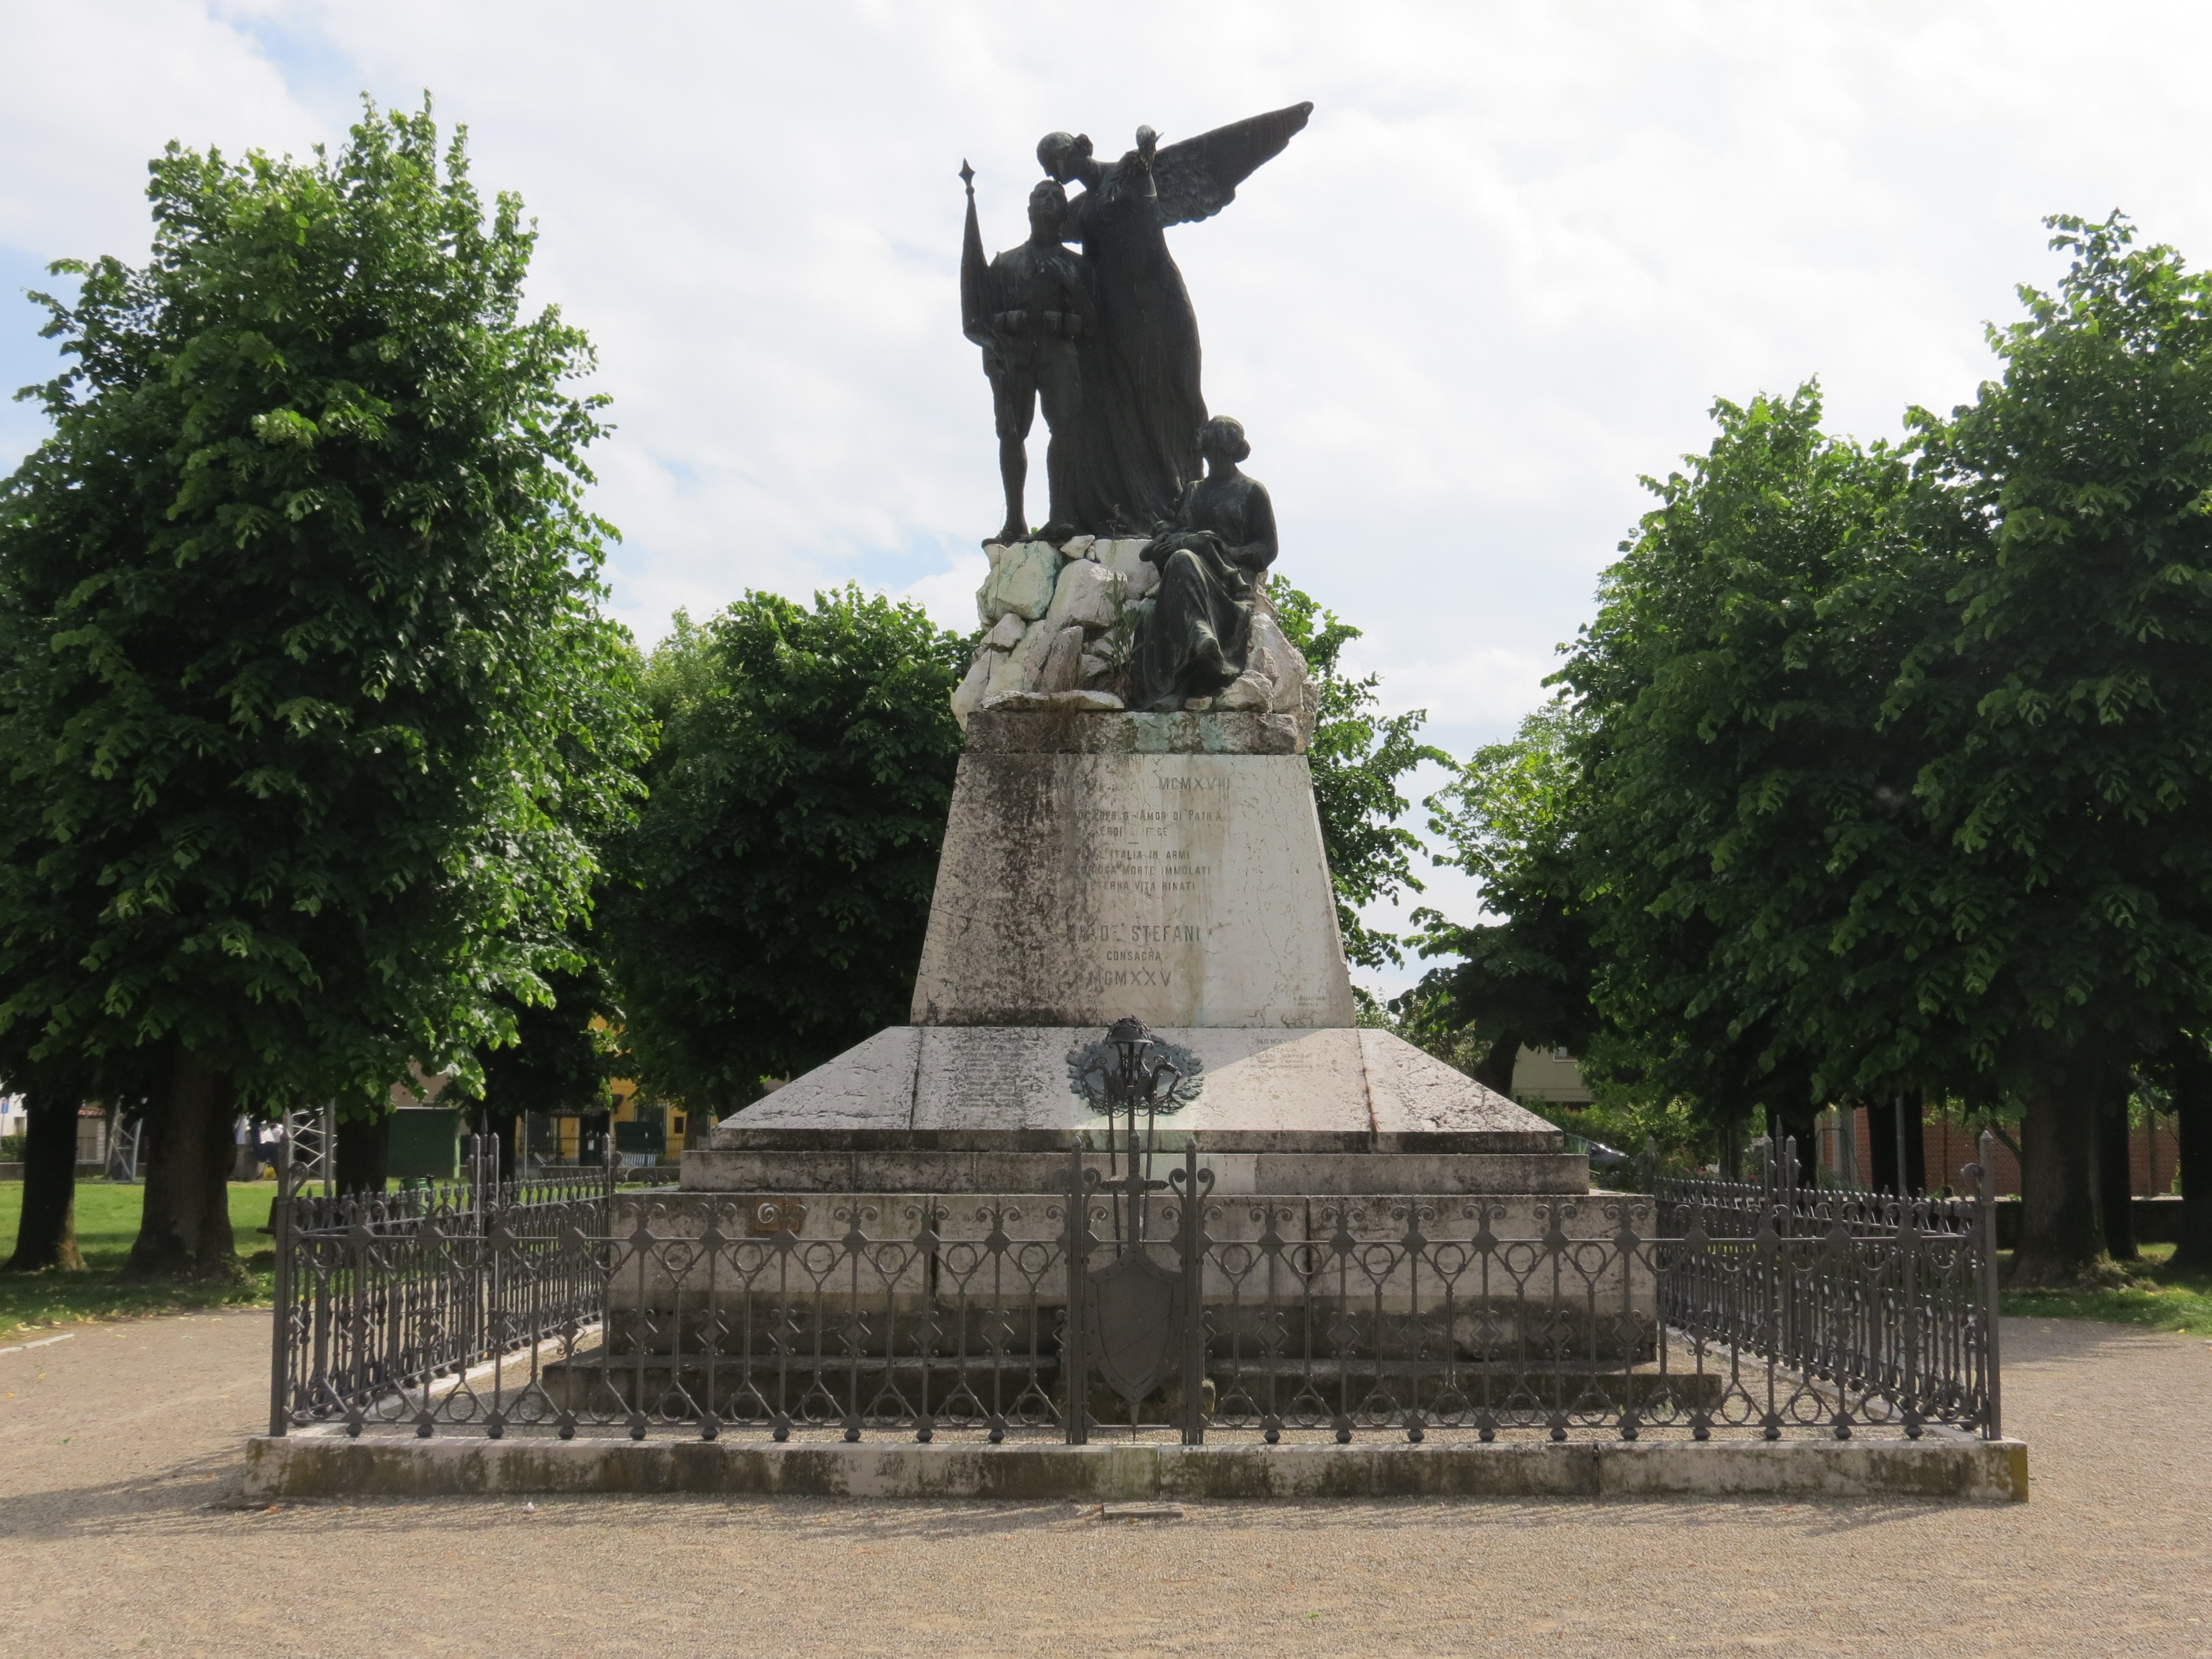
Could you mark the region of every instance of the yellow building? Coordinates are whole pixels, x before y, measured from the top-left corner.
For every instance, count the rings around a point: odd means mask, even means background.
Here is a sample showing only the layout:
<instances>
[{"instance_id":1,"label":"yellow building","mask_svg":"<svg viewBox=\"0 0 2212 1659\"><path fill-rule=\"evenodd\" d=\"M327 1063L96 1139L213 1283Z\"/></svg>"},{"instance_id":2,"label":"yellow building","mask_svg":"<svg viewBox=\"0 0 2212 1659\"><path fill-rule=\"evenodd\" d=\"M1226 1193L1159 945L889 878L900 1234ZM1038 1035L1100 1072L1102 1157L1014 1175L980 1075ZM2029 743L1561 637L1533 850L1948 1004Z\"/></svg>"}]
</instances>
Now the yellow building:
<instances>
[{"instance_id":1,"label":"yellow building","mask_svg":"<svg viewBox=\"0 0 2212 1659\"><path fill-rule=\"evenodd\" d=\"M1510 1091L1515 1100L1533 1105L1554 1104L1572 1108L1588 1105L1593 1094L1583 1080L1575 1058L1565 1048L1537 1049L1523 1047L1516 1056Z\"/></svg>"},{"instance_id":2,"label":"yellow building","mask_svg":"<svg viewBox=\"0 0 2212 1659\"><path fill-rule=\"evenodd\" d=\"M613 1104L605 1121L618 1152L627 1161L673 1162L689 1142L692 1115L683 1103L665 1102L642 1095L633 1079L614 1079L608 1085ZM577 1163L597 1115L561 1114L551 1118L551 1156L560 1163Z\"/></svg>"}]
</instances>

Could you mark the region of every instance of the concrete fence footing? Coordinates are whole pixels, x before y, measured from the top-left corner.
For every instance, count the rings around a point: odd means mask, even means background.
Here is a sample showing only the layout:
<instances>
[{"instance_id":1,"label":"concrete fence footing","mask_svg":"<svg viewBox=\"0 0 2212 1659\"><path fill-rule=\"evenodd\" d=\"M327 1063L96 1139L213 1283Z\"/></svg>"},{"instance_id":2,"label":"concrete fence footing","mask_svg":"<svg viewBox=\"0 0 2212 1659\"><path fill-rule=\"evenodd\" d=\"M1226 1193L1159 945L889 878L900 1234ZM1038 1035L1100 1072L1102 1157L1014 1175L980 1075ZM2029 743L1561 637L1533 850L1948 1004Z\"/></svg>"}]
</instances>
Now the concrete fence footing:
<instances>
[{"instance_id":1,"label":"concrete fence footing","mask_svg":"<svg viewBox=\"0 0 2212 1659\"><path fill-rule=\"evenodd\" d=\"M951 1445L887 1442L780 1443L739 1440L362 1438L313 1431L249 1441L244 1492L252 1502L349 1497L698 1494L877 1498L1116 1501L1153 1499L1285 1500L1413 1497L1478 1498L1920 1498L1960 1502L2021 1502L2028 1496L2026 1444L1948 1434L1905 1440L1519 1443L1217 1444L1194 1447L1158 1443Z\"/></svg>"}]
</instances>

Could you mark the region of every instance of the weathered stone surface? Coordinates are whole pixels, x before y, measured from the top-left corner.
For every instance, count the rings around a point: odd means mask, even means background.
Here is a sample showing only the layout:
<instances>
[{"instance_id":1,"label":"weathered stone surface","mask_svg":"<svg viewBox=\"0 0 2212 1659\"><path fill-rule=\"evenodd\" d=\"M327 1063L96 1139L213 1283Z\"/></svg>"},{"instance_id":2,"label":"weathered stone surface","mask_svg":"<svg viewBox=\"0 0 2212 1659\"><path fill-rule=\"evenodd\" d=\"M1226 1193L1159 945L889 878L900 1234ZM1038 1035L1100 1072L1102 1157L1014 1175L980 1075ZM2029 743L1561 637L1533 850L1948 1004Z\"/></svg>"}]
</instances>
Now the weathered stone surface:
<instances>
[{"instance_id":1,"label":"weathered stone surface","mask_svg":"<svg viewBox=\"0 0 2212 1659\"><path fill-rule=\"evenodd\" d=\"M985 703L1001 692L1036 690L1048 656L1059 631L1055 626L1039 621L1027 627L1019 642L994 667L985 690Z\"/></svg>"},{"instance_id":2,"label":"weathered stone surface","mask_svg":"<svg viewBox=\"0 0 2212 1659\"><path fill-rule=\"evenodd\" d=\"M1377 1190L1438 1196L1495 1196L1517 1212L1545 1200L1583 1195L1588 1190L1586 1158L1577 1154L1346 1152L1259 1153L1216 1150L1213 1134L1200 1136L1202 1161L1217 1176L1213 1192L1223 1196L1256 1194L1323 1197L1372 1196ZM1000 1152L963 1150L747 1146L694 1150L684 1156L682 1181L686 1190L705 1192L996 1194L1064 1188L1070 1158L1068 1148ZM1085 1164L1108 1172L1103 1133L1093 1131ZM1163 1158L1181 1158L1180 1132L1163 1132Z\"/></svg>"},{"instance_id":3,"label":"weathered stone surface","mask_svg":"<svg viewBox=\"0 0 2212 1659\"><path fill-rule=\"evenodd\" d=\"M1061 691L1007 691L988 696L981 707L993 714L1097 714L1121 711L1125 706L1118 696L1102 691L1079 689Z\"/></svg>"},{"instance_id":4,"label":"weathered stone surface","mask_svg":"<svg viewBox=\"0 0 2212 1659\"><path fill-rule=\"evenodd\" d=\"M1133 603L1151 594L1159 583L1158 568L1141 559L1142 551L1150 545L1149 538L1126 538L1097 543L1093 555L1101 565L1125 580L1124 600Z\"/></svg>"},{"instance_id":5,"label":"weathered stone surface","mask_svg":"<svg viewBox=\"0 0 2212 1659\"><path fill-rule=\"evenodd\" d=\"M1063 558L1069 559L1086 558L1096 543L1096 537L1087 534L1077 536L1061 544L1060 550Z\"/></svg>"},{"instance_id":6,"label":"weathered stone surface","mask_svg":"<svg viewBox=\"0 0 2212 1659\"><path fill-rule=\"evenodd\" d=\"M1086 654L1082 658L1080 665L1082 682L1085 685L1093 685L1108 677L1110 672L1109 665L1104 659L1093 655Z\"/></svg>"},{"instance_id":7,"label":"weathered stone surface","mask_svg":"<svg viewBox=\"0 0 2212 1659\"><path fill-rule=\"evenodd\" d=\"M1164 1026L1350 1026L1353 1012L1307 765L1297 756L980 752L972 747L961 761L913 1006L917 1024L1106 1024L1127 1014ZM1123 725L1128 714L1066 714L1057 722L985 709L970 724Z\"/></svg>"},{"instance_id":8,"label":"weathered stone surface","mask_svg":"<svg viewBox=\"0 0 2212 1659\"><path fill-rule=\"evenodd\" d=\"M1058 550L1047 543L1033 542L1009 546L994 560L991 573L978 597L982 623L990 625L1009 612L1032 621L1042 617L1050 605L1061 563Z\"/></svg>"},{"instance_id":9,"label":"weathered stone surface","mask_svg":"<svg viewBox=\"0 0 2212 1659\"><path fill-rule=\"evenodd\" d=\"M1048 651L1038 677L1037 690L1047 694L1074 691L1079 686L1084 633L1083 627L1072 623L1060 629ZM1052 626L1051 617L1040 626ZM1086 564L1080 568L1096 568Z\"/></svg>"},{"instance_id":10,"label":"weathered stone surface","mask_svg":"<svg viewBox=\"0 0 2212 1659\"><path fill-rule=\"evenodd\" d=\"M914 1026L886 1028L832 1060L805 1073L732 1116L753 1128L908 1128L921 1035Z\"/></svg>"},{"instance_id":11,"label":"weathered stone surface","mask_svg":"<svg viewBox=\"0 0 2212 1659\"><path fill-rule=\"evenodd\" d=\"M1110 628L1115 619L1115 575L1101 564L1079 559L1063 565L1046 619L1060 623L1079 623L1094 633Z\"/></svg>"},{"instance_id":12,"label":"weathered stone surface","mask_svg":"<svg viewBox=\"0 0 2212 1659\"><path fill-rule=\"evenodd\" d=\"M1587 1440L1563 1444L1453 1442L1261 1444L1224 1437L1198 1446L1111 1440L1075 1446L1018 1441L991 1446L970 1439L768 1442L747 1438L509 1437L495 1440L461 1435L347 1437L337 1423L277 1437L253 1436L246 1443L241 1492L251 1504L331 1498L651 1494L879 1499L1099 1502L1188 1499L1210 1503L1398 1498L1590 1500L1628 1497L2027 1502L2029 1492L2028 1449L2024 1442L1932 1436L1917 1440L1786 1441Z\"/></svg>"},{"instance_id":13,"label":"weathered stone surface","mask_svg":"<svg viewBox=\"0 0 2212 1659\"><path fill-rule=\"evenodd\" d=\"M996 692L990 692L968 726L967 752L1018 754L1068 753L1164 755L1183 754L1291 756L1304 753L1306 737L1295 716L1231 713L1126 713L1109 720L1056 721L1016 718L994 705Z\"/></svg>"},{"instance_id":14,"label":"weathered stone surface","mask_svg":"<svg viewBox=\"0 0 2212 1659\"><path fill-rule=\"evenodd\" d=\"M1299 715L1310 671L1303 657L1288 641L1267 606L1255 607L1248 658L1250 669L1267 678L1273 689L1270 707L1273 713Z\"/></svg>"},{"instance_id":15,"label":"weathered stone surface","mask_svg":"<svg viewBox=\"0 0 2212 1659\"><path fill-rule=\"evenodd\" d=\"M1430 1054L1389 1032L1365 1029L1358 1032L1375 1129L1382 1134L1448 1133L1517 1129L1536 1121L1532 1114Z\"/></svg>"},{"instance_id":16,"label":"weathered stone surface","mask_svg":"<svg viewBox=\"0 0 2212 1659\"><path fill-rule=\"evenodd\" d=\"M1343 1029L1310 1030L1188 1028L1158 1031L1161 1038L1192 1050L1205 1065L1205 1084L1198 1099L1161 1124L1178 1135L1198 1133L1209 1148L1226 1144L1224 1137L1262 1137L1237 1143L1257 1148L1277 1145L1323 1147L1313 1136L1347 1137L1332 1144L1345 1150L1380 1132L1513 1137L1483 1142L1499 1150L1557 1151L1560 1139L1551 1125L1387 1032ZM1083 1027L966 1028L926 1032L917 1060L913 1127L944 1130L1047 1129L1070 1132L1095 1127L1102 1121L1068 1091L1064 1060L1069 1049L1098 1040L1099 1031ZM1455 1082L1451 1107L1418 1115L1402 1104L1408 1077L1425 1079L1432 1066ZM1390 1101L1387 1124L1370 1101Z\"/></svg>"},{"instance_id":17,"label":"weathered stone surface","mask_svg":"<svg viewBox=\"0 0 2212 1659\"><path fill-rule=\"evenodd\" d=\"M978 652L963 681L952 694L951 703L956 720L964 732L968 727L971 715L981 703L987 693L991 673L1004 653L986 649Z\"/></svg>"},{"instance_id":18,"label":"weathered stone surface","mask_svg":"<svg viewBox=\"0 0 2212 1659\"><path fill-rule=\"evenodd\" d=\"M983 642L986 647L1000 650L1009 650L1019 642L1025 630L1025 623L1021 617L1010 612L1000 617L986 635Z\"/></svg>"},{"instance_id":19,"label":"weathered stone surface","mask_svg":"<svg viewBox=\"0 0 2212 1659\"><path fill-rule=\"evenodd\" d=\"M1099 690L1079 689L1050 694L1047 703L1048 708L1097 714L1119 712L1126 708L1122 700L1116 695Z\"/></svg>"},{"instance_id":20,"label":"weathered stone surface","mask_svg":"<svg viewBox=\"0 0 2212 1659\"><path fill-rule=\"evenodd\" d=\"M1266 712L1270 708L1273 697L1273 684L1265 676L1248 672L1235 682L1216 699L1214 707L1224 712Z\"/></svg>"},{"instance_id":21,"label":"weathered stone surface","mask_svg":"<svg viewBox=\"0 0 2212 1659\"><path fill-rule=\"evenodd\" d=\"M1511 1184L1430 1186L1414 1161L1376 1191L1583 1191L1586 1162L1565 1152L1557 1128L1389 1033L1368 1029L1156 1028L1157 1036L1194 1052L1205 1068L1200 1097L1159 1125L1167 1145L1195 1134L1212 1161L1252 1156L1309 1159L1301 1185L1242 1186L1242 1190L1342 1191L1312 1158L1428 1154L1503 1158L1487 1175ZM902 1026L881 1033L722 1121L713 1138L716 1152L848 1151L920 1155L1042 1153L1101 1138L1104 1121L1070 1091L1065 1064L1069 1051L1101 1038L1102 1026ZM915 1190L877 1175L866 1186ZM1459 1170L1454 1182L1483 1171Z\"/></svg>"}]
</instances>

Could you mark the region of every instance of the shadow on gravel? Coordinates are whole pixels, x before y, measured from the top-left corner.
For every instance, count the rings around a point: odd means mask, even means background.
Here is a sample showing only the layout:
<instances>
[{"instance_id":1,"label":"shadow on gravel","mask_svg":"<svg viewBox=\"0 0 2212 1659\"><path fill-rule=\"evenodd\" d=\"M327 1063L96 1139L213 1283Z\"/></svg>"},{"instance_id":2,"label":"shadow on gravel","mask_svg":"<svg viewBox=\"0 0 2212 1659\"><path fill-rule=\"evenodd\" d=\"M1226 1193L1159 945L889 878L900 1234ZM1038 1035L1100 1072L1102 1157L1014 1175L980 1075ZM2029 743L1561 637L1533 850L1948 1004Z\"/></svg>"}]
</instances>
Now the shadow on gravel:
<instances>
[{"instance_id":1,"label":"shadow on gravel","mask_svg":"<svg viewBox=\"0 0 2212 1659\"><path fill-rule=\"evenodd\" d=\"M213 1509L239 1508L244 1468L236 1453L218 1450L191 1458L158 1474L84 1486L13 1492L0 1507L0 1540L65 1538L80 1534L111 1535L118 1531L160 1530Z\"/></svg>"},{"instance_id":2,"label":"shadow on gravel","mask_svg":"<svg viewBox=\"0 0 2212 1659\"><path fill-rule=\"evenodd\" d=\"M1466 1502L1419 1499L1268 1504L1188 1504L1182 1520L1139 1524L1101 1522L1094 1506L1058 1502L1022 1505L805 1498L740 1500L700 1497L389 1499L289 1501L270 1510L225 1500L210 1483L154 1496L134 1487L60 1496L95 1500L76 1506L64 1522L0 1530L0 1534L65 1535L75 1529L151 1534L204 1528L211 1514L226 1510L323 1534L402 1534L480 1531L489 1525L596 1533L672 1526L689 1535L723 1526L743 1529L769 1528L787 1538L863 1547L917 1540L956 1541L1102 1530L1136 1539L1190 1528L1257 1532L1419 1530L1430 1534L1439 1523L1493 1532L1547 1534L1565 1527L1631 1531L1662 1525L1677 1534L1712 1531L1717 1552L1739 1548L1747 1520L1774 1533L1814 1538L1916 1522L1968 1506L2002 1512L2014 1506L1851 1501L1775 1504L1770 1499Z\"/></svg>"}]
</instances>

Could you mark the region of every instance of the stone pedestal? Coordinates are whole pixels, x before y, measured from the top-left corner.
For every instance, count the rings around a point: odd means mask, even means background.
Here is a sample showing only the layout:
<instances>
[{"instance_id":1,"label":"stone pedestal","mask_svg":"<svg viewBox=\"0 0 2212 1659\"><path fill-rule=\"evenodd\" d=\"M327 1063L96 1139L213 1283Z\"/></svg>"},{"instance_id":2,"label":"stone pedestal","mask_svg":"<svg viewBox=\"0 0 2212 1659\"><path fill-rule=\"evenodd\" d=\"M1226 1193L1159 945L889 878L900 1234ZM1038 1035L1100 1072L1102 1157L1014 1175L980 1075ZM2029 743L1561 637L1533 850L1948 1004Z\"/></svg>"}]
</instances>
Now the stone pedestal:
<instances>
[{"instance_id":1,"label":"stone pedestal","mask_svg":"<svg viewBox=\"0 0 2212 1659\"><path fill-rule=\"evenodd\" d=\"M1158 1124L1163 1152L1195 1142L1221 1193L1296 1196L1516 1194L1528 1200L1587 1192L1587 1161L1551 1126L1388 1032L1358 1029L1298 719L1245 710L1134 714L1066 703L981 708L970 718L908 1026L889 1029L724 1121L709 1148L685 1154L682 1186L695 1194L1009 1194L1063 1192L1075 1148L1104 1155L1103 1121L1071 1087L1070 1056L1133 1015L1203 1068L1198 1097Z\"/></svg>"},{"instance_id":2,"label":"stone pedestal","mask_svg":"<svg viewBox=\"0 0 2212 1659\"><path fill-rule=\"evenodd\" d=\"M916 1026L1103 1026L1132 1015L1157 1028L1310 1028L1351 1026L1353 1007L1306 759L1302 753L1219 753L1223 743L1269 737L1261 716L981 713L960 767L912 1009Z\"/></svg>"},{"instance_id":3,"label":"stone pedestal","mask_svg":"<svg viewBox=\"0 0 2212 1659\"><path fill-rule=\"evenodd\" d=\"M1220 1194L1577 1194L1587 1190L1587 1158L1565 1151L1559 1131L1393 1035L1373 1030L1158 1029L1155 1033L1203 1062L1205 1086L1196 1101L1159 1122L1158 1146L1176 1156L1194 1140ZM701 1192L1042 1193L1064 1188L1072 1151L1081 1144L1105 1167L1103 1125L1069 1089L1067 1056L1100 1036L1096 1027L894 1027L725 1121L709 1149L685 1155L683 1186Z\"/></svg>"}]
</instances>

